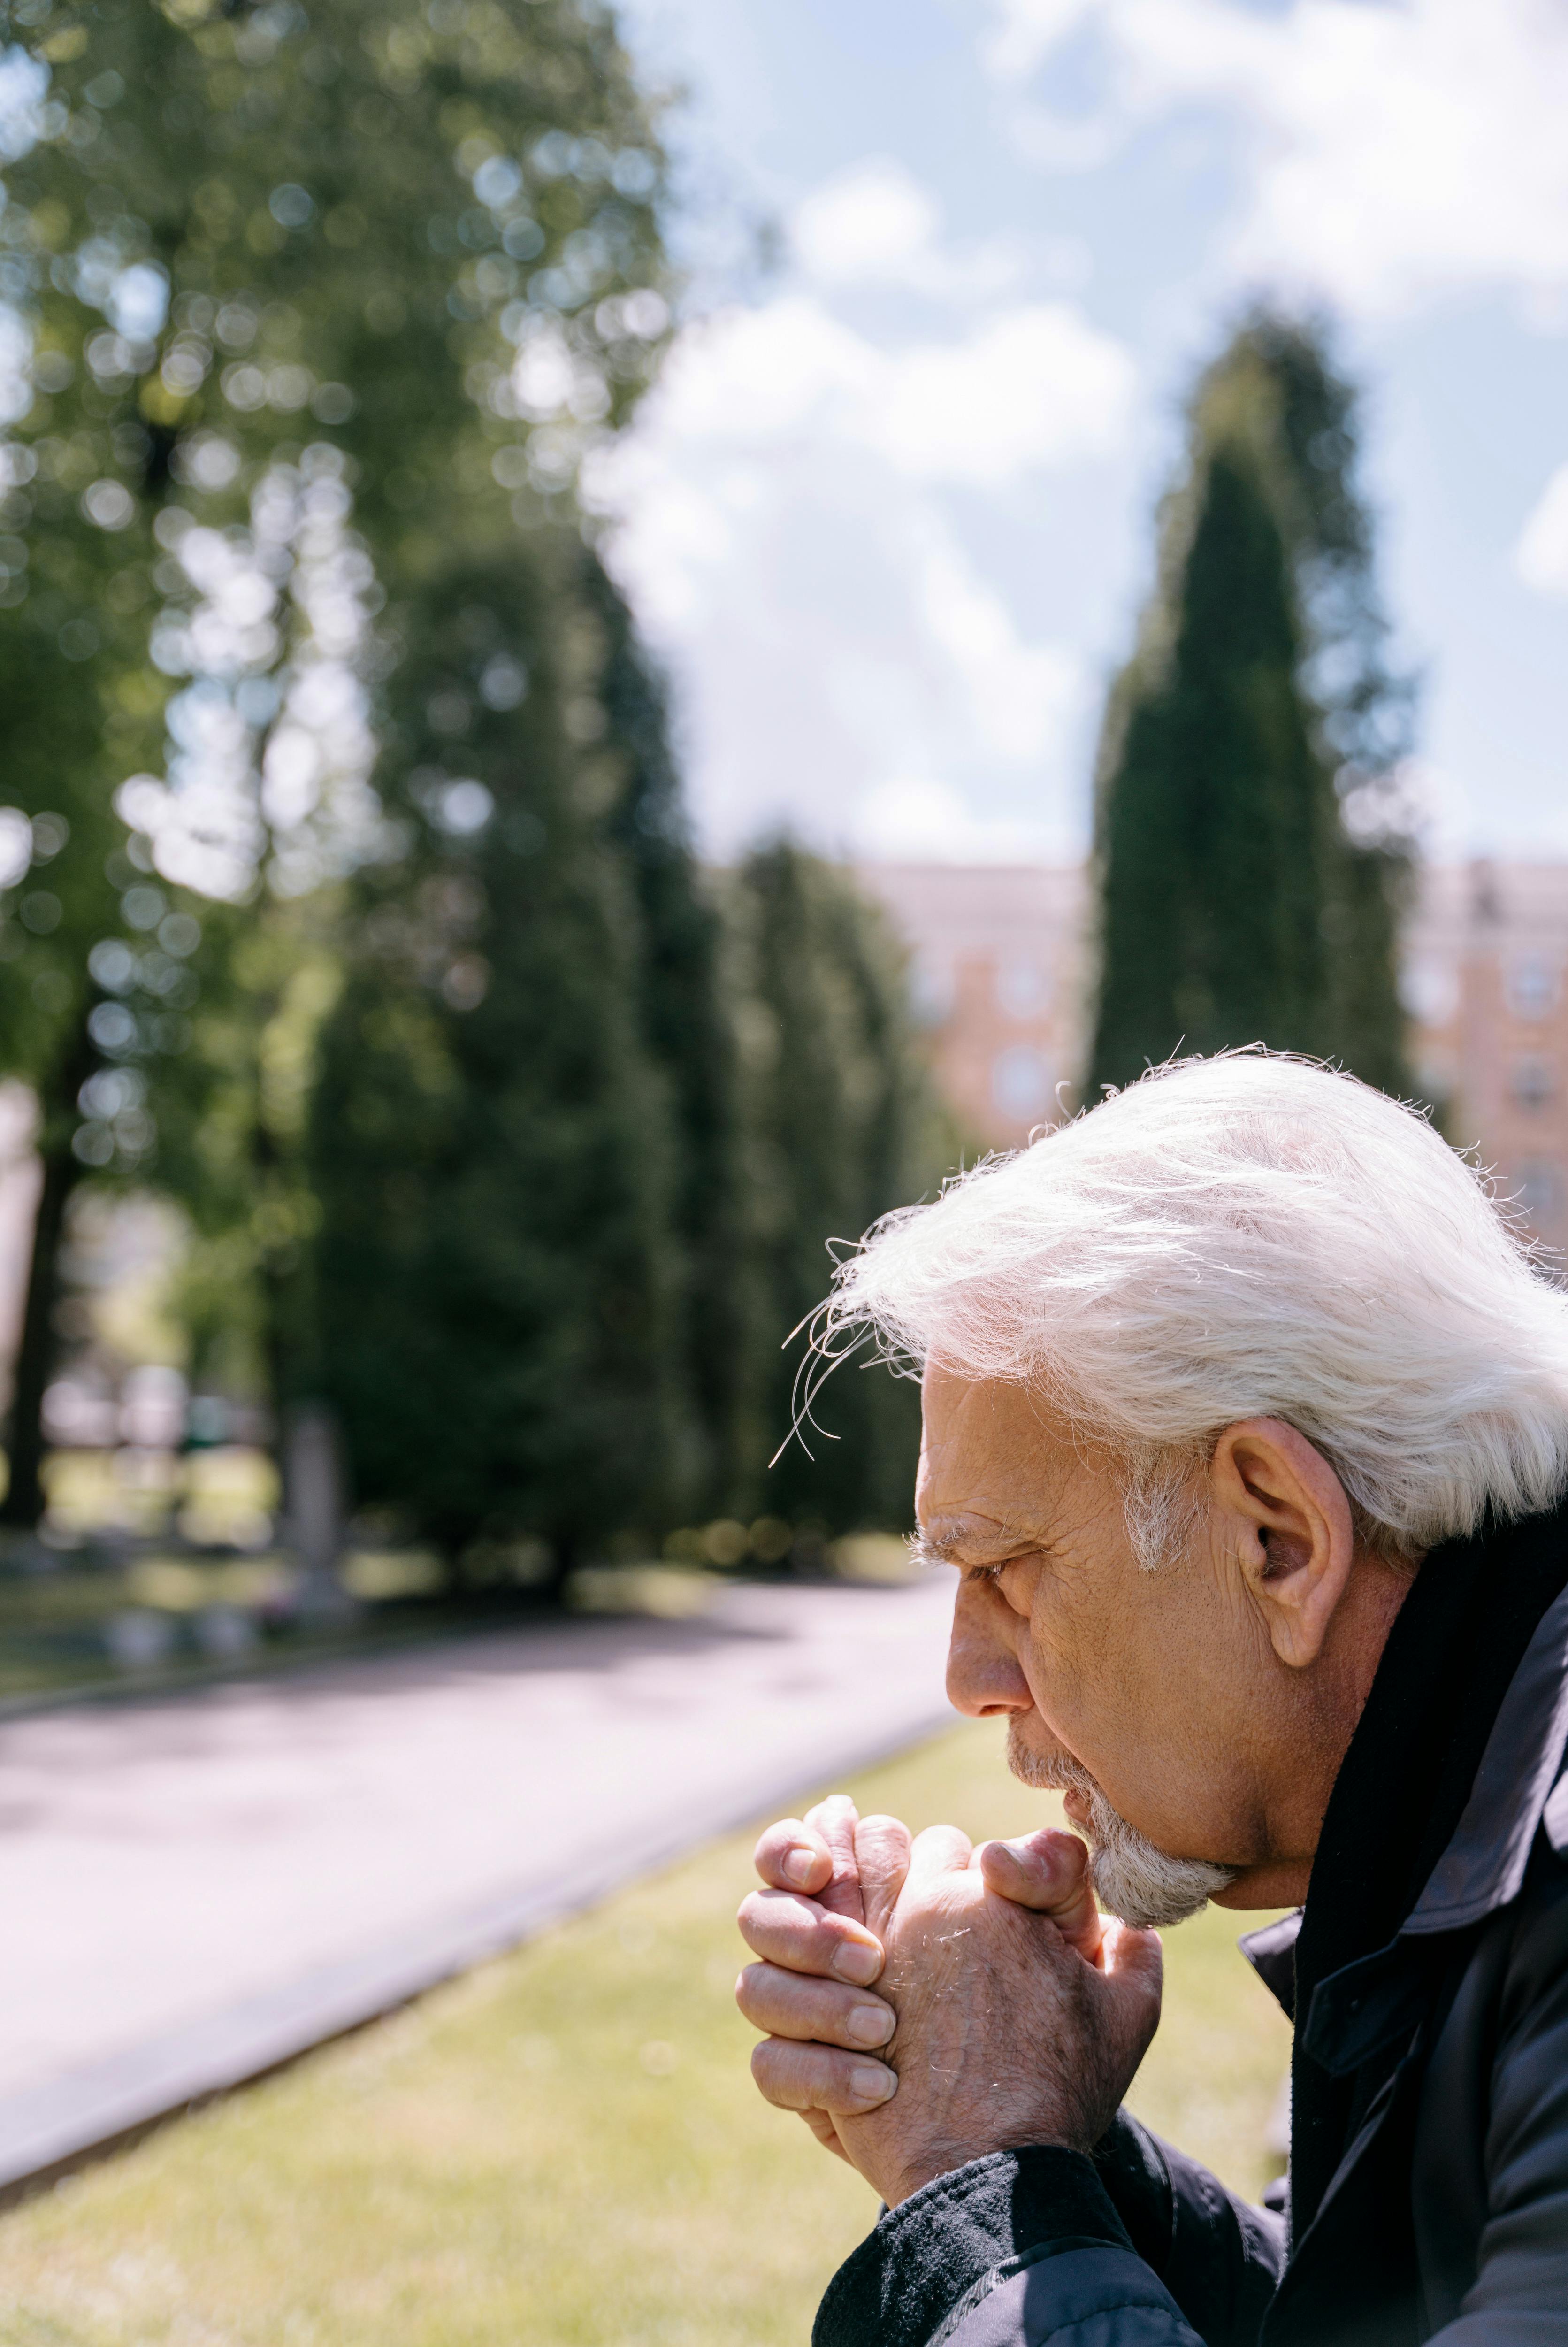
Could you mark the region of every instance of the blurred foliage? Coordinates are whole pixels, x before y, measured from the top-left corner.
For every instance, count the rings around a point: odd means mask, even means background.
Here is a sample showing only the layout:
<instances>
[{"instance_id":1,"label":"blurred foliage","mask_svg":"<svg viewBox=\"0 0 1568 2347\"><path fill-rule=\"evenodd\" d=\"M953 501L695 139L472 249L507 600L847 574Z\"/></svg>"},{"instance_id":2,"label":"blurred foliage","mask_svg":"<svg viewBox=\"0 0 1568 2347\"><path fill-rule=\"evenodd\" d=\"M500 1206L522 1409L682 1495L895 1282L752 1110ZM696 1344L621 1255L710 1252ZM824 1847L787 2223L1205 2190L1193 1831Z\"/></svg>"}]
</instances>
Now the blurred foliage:
<instances>
[{"instance_id":1,"label":"blurred foliage","mask_svg":"<svg viewBox=\"0 0 1568 2347\"><path fill-rule=\"evenodd\" d=\"M407 615L408 653L388 682L382 784L386 805L405 813L412 844L395 866L367 867L354 893L346 988L325 1031L312 1115L311 1174L323 1215L319 1246L323 1389L343 1415L362 1500L395 1502L455 1556L477 1539L545 1538L565 1569L580 1547L632 1523L679 1516L692 1476L694 1430L681 1339L682 1255L676 1221L677 1145L669 1083L640 1030L640 916L622 862L604 844L604 817L623 779L596 689L604 634L579 600L583 549L563 533L559 543L447 568ZM456 702L467 707L459 780L436 765Z\"/></svg>"},{"instance_id":2,"label":"blurred foliage","mask_svg":"<svg viewBox=\"0 0 1568 2347\"><path fill-rule=\"evenodd\" d=\"M1096 805L1103 964L1089 1089L1125 1082L1176 1050L1203 1052L1256 1040L1331 1058L1396 1094L1408 1088L1394 949L1412 854L1398 767L1409 748L1411 690L1389 671L1373 575L1372 520L1357 489L1354 394L1332 371L1320 333L1264 313L1246 322L1199 384L1192 405L1184 475L1161 512L1159 576L1133 657L1112 688L1101 744Z\"/></svg>"},{"instance_id":3,"label":"blurred foliage","mask_svg":"<svg viewBox=\"0 0 1568 2347\"><path fill-rule=\"evenodd\" d=\"M16 3L0 10L7 47L0 107L0 353L5 500L0 523L0 692L6 713L10 866L0 949L13 965L0 1050L44 1098L46 1186L15 1411L13 1517L36 1509L35 1424L51 1335L58 1235L81 1166L133 1172L149 1163L159 1106L190 1127L160 1170L194 1201L209 1273L260 1266L263 1352L275 1374L305 1315L285 1296L302 1216L297 1170L268 1115L266 1062L278 1040L291 924L236 961L233 921L195 966L190 909L141 880L147 871L227 899L296 898L354 865L375 826L354 697L398 655L369 625L400 576L418 578L467 529L510 530L559 503L592 438L621 419L647 377L669 317L655 212L663 163L608 15L591 7L434 0L425 13L330 0L320 6ZM191 1067L170 1085L159 1059L190 1047L196 970L221 997ZM25 815L56 887L13 869ZM217 1055L218 1098L204 1111L190 1079ZM159 764L168 714L170 787L124 776ZM232 1144L247 1090L249 1163Z\"/></svg>"},{"instance_id":4,"label":"blurred foliage","mask_svg":"<svg viewBox=\"0 0 1568 2347\"><path fill-rule=\"evenodd\" d=\"M407 630L412 651L389 683L381 790L415 843L395 866L367 866L352 891L350 978L323 1033L312 1127L310 1185L323 1218L317 1252L324 1387L347 1427L361 1500L395 1505L415 1530L482 1576L492 1552L542 1539L560 1577L585 1553L643 1554L697 1512L766 1506L805 1520L804 1562L822 1531L907 1521L917 1426L914 1393L883 1375L833 1389L829 1441L767 1465L791 1422L794 1365L782 1342L822 1296L831 1245L940 1177L943 1139L906 1013L903 956L843 874L786 846L756 856L725 887L723 919L705 898L684 833L658 690L603 569L566 534L502 568L448 576ZM461 781L434 766L429 712L461 696L471 707ZM493 706L526 673L529 689L518 708Z\"/></svg>"},{"instance_id":5,"label":"blurred foliage","mask_svg":"<svg viewBox=\"0 0 1568 2347\"><path fill-rule=\"evenodd\" d=\"M768 1337L743 1180L744 1102L733 1009L726 991L722 914L699 881L671 749L663 688L638 647L626 608L600 566L589 562L583 573L587 607L602 630L597 682L609 746L607 836L625 866L639 918L637 988L646 1043L664 1076L677 1147L675 1186L670 1207L683 1274L679 1338L684 1383L696 1409L695 1504L725 1512L756 1502L759 1460L767 1440L757 1354Z\"/></svg>"},{"instance_id":6,"label":"blurred foliage","mask_svg":"<svg viewBox=\"0 0 1568 2347\"><path fill-rule=\"evenodd\" d=\"M0 699L15 738L14 843L48 870L15 878L0 936L17 969L0 1023L0 1057L40 1087L59 1194L35 1251L37 1296L15 1408L15 1520L36 1511L26 1451L53 1347L59 1227L76 1179L152 1179L183 1202L193 1233L180 1286L198 1377L291 1402L325 1394L343 1419L358 1494L456 1558L545 1540L563 1572L579 1551L764 1504L764 1464L789 1420L773 1350L826 1282L825 1246L927 1180L899 972L840 882L795 863L797 904L728 932L694 866L657 680L597 556L577 492L580 466L629 416L667 341L672 285L660 231L667 179L655 115L597 0L0 0ZM909 1410L901 1395L851 1409L849 1440L812 1506L832 1530L905 1516ZM773 1022L784 1045L778 1082L747 1061L745 1040ZM734 900L762 906L760 864Z\"/></svg>"},{"instance_id":7,"label":"blurred foliage","mask_svg":"<svg viewBox=\"0 0 1568 2347\"><path fill-rule=\"evenodd\" d=\"M842 871L783 841L756 852L741 866L729 888L729 989L739 1022L745 1107L745 1181L765 1337L759 1411L770 1452L799 1416L799 1434L783 1451L761 1491L770 1511L797 1520L816 1516L835 1532L907 1522L918 1442L918 1395L915 1385L850 1359L822 1383L822 1358L805 1352L803 1334L824 1294L828 1253L851 1246L880 1214L933 1193L959 1153L915 1042L904 954L879 908L868 906Z\"/></svg>"}]
</instances>

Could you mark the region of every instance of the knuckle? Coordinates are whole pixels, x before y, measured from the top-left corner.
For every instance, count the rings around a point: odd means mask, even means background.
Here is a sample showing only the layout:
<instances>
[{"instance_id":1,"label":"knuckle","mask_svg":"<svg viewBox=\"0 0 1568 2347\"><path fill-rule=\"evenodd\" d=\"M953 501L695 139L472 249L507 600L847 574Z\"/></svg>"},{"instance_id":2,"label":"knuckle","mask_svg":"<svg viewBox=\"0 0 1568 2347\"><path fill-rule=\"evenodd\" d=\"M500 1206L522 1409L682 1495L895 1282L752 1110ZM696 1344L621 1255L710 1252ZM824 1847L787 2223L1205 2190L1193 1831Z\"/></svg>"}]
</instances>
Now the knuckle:
<instances>
[{"instance_id":1,"label":"knuckle","mask_svg":"<svg viewBox=\"0 0 1568 2347\"><path fill-rule=\"evenodd\" d=\"M797 2066L796 2057L800 2050L789 2042L772 2035L765 2035L753 2047L751 2057L751 2065L753 2077L765 2093L774 2096L793 2077Z\"/></svg>"},{"instance_id":2,"label":"knuckle","mask_svg":"<svg viewBox=\"0 0 1568 2347\"><path fill-rule=\"evenodd\" d=\"M738 1911L737 1922L746 1942L760 1953L763 1942L776 1942L811 1922L814 1911L795 1895L774 1890L760 1890L749 1893Z\"/></svg>"}]
</instances>

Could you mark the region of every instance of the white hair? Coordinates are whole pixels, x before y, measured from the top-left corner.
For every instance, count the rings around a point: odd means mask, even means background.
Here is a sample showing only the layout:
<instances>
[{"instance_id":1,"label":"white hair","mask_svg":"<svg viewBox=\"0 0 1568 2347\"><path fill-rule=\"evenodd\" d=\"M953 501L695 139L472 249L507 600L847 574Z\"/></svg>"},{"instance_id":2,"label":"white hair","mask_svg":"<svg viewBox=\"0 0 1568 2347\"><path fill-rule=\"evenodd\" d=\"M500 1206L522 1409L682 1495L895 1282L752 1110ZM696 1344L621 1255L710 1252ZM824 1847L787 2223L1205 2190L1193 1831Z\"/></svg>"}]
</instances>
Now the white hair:
<instances>
[{"instance_id":1,"label":"white hair","mask_svg":"<svg viewBox=\"0 0 1568 2347\"><path fill-rule=\"evenodd\" d=\"M1009 1157L989 1160L950 1184L935 1202L888 1214L840 1266L817 1331L818 1356L835 1357L875 1333L886 1358L1027 1385L1126 1463L1129 1524L1141 1553L1152 1562L1190 1520L1196 1480L1225 1427L1255 1415L1284 1419L1324 1452L1347 1488L1363 1536L1390 1553L1414 1554L1449 1537L1550 1505L1568 1481L1568 1297L1537 1265L1489 1185L1417 1112L1324 1065L1255 1049L1163 1066Z\"/></svg>"}]
</instances>

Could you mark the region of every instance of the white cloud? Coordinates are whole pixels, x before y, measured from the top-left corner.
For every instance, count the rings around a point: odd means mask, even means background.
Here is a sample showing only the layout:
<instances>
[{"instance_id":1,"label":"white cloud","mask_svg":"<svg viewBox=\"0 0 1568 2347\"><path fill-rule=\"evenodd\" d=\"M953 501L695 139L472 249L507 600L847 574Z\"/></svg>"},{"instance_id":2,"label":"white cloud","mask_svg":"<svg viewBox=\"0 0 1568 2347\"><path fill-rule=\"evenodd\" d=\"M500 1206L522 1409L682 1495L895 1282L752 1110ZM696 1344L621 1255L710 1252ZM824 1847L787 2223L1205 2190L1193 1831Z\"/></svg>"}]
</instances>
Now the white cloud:
<instances>
[{"instance_id":1,"label":"white cloud","mask_svg":"<svg viewBox=\"0 0 1568 2347\"><path fill-rule=\"evenodd\" d=\"M973 305L1000 299L1030 274L1057 288L1076 288L1087 273L1087 250L1076 240L1057 236L1035 240L1030 246L1013 233L957 242L941 237L941 210L929 190L895 159L869 157L814 189L795 208L789 220L789 246L796 269L811 284L831 290L872 284L901 287L940 301Z\"/></svg>"},{"instance_id":2,"label":"white cloud","mask_svg":"<svg viewBox=\"0 0 1568 2347\"><path fill-rule=\"evenodd\" d=\"M1545 315L1568 276L1568 15L1549 0L1403 0L1403 5L1369 5L1369 0L1296 0L1281 14L1266 15L1236 0L997 0L985 55L998 79L1015 87L1075 33L1090 30L1100 45L1112 92L1099 116L1071 122L1033 108L1034 141L1047 161L1099 160L1129 128L1186 104L1217 106L1234 114L1243 142L1246 190L1227 265L1239 277L1266 273L1324 292L1363 315L1401 312L1448 294L1500 288L1516 292L1529 318Z\"/></svg>"},{"instance_id":3,"label":"white cloud","mask_svg":"<svg viewBox=\"0 0 1568 2347\"><path fill-rule=\"evenodd\" d=\"M1524 526L1514 551L1514 571L1525 585L1541 593L1568 597L1568 462L1555 469Z\"/></svg>"},{"instance_id":4,"label":"white cloud","mask_svg":"<svg viewBox=\"0 0 1568 2347\"><path fill-rule=\"evenodd\" d=\"M904 470L925 478L946 478L997 487L1030 469L1109 452L1123 439L1134 382L1132 364L1122 346L1087 323L1076 310L1063 303L1033 303L999 312L963 342L912 347L885 363L876 410L867 419L866 436Z\"/></svg>"},{"instance_id":5,"label":"white cloud","mask_svg":"<svg viewBox=\"0 0 1568 2347\"><path fill-rule=\"evenodd\" d=\"M796 207L790 224L790 241L796 260L807 274L824 284L906 281L930 254L940 216L929 193L897 161L869 158L816 189Z\"/></svg>"},{"instance_id":6,"label":"white cloud","mask_svg":"<svg viewBox=\"0 0 1568 2347\"><path fill-rule=\"evenodd\" d=\"M1125 349L1061 302L1020 304L994 313L960 338L882 349L835 318L814 294L784 294L758 309L730 311L688 331L672 353L637 435L701 444L714 456L801 436L858 446L916 479L999 486L1031 470L1111 451L1124 436L1136 378Z\"/></svg>"},{"instance_id":7,"label":"white cloud","mask_svg":"<svg viewBox=\"0 0 1568 2347\"><path fill-rule=\"evenodd\" d=\"M964 864L1049 861L1077 853L1079 845L1075 833L1050 820L1048 812L1033 822L981 815L952 787L924 775L897 775L866 794L858 805L849 845L856 855L874 860Z\"/></svg>"},{"instance_id":8,"label":"white cloud","mask_svg":"<svg viewBox=\"0 0 1568 2347\"><path fill-rule=\"evenodd\" d=\"M913 574L915 607L930 642L940 646L970 703L979 741L999 760L1027 766L1077 711L1082 684L1077 661L1059 646L1024 643L1000 595L977 574L945 532L927 525L918 566Z\"/></svg>"},{"instance_id":9,"label":"white cloud","mask_svg":"<svg viewBox=\"0 0 1568 2347\"><path fill-rule=\"evenodd\" d=\"M1066 815L1071 755L1088 707L1082 662L1059 645L1032 640L967 549L948 499L957 487L992 494L1119 447L1127 430L1134 378L1124 350L1063 303L1013 303L950 338L880 347L833 315L815 292L795 292L688 329L630 433L589 467L588 494L618 518L611 556L650 636L673 667L681 690L692 803L705 844L723 854L781 820L845 850L897 852L1039 853L1078 834L1077 807ZM1023 820L997 825L972 812L999 798L1026 805Z\"/></svg>"},{"instance_id":10,"label":"white cloud","mask_svg":"<svg viewBox=\"0 0 1568 2347\"><path fill-rule=\"evenodd\" d=\"M992 73L1005 81L1019 81L1033 72L1060 43L1096 12L1100 0L996 0L995 21L982 42L982 57Z\"/></svg>"}]
</instances>

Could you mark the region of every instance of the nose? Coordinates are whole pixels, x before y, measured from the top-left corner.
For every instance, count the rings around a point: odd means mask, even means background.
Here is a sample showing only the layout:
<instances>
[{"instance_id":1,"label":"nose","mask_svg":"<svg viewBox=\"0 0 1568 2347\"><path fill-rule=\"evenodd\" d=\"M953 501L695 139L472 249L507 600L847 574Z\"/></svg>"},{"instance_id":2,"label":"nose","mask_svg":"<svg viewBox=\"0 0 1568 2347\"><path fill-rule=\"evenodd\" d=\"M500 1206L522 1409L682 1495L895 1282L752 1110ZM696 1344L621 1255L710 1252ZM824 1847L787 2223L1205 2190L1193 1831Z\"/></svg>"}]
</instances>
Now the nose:
<instances>
[{"instance_id":1,"label":"nose","mask_svg":"<svg viewBox=\"0 0 1568 2347\"><path fill-rule=\"evenodd\" d=\"M1020 1620L992 1583L960 1580L956 1600L947 1674L947 1693L953 1706L968 1717L990 1717L1032 1709L1033 1698L1016 1655L1009 1626Z\"/></svg>"}]
</instances>

